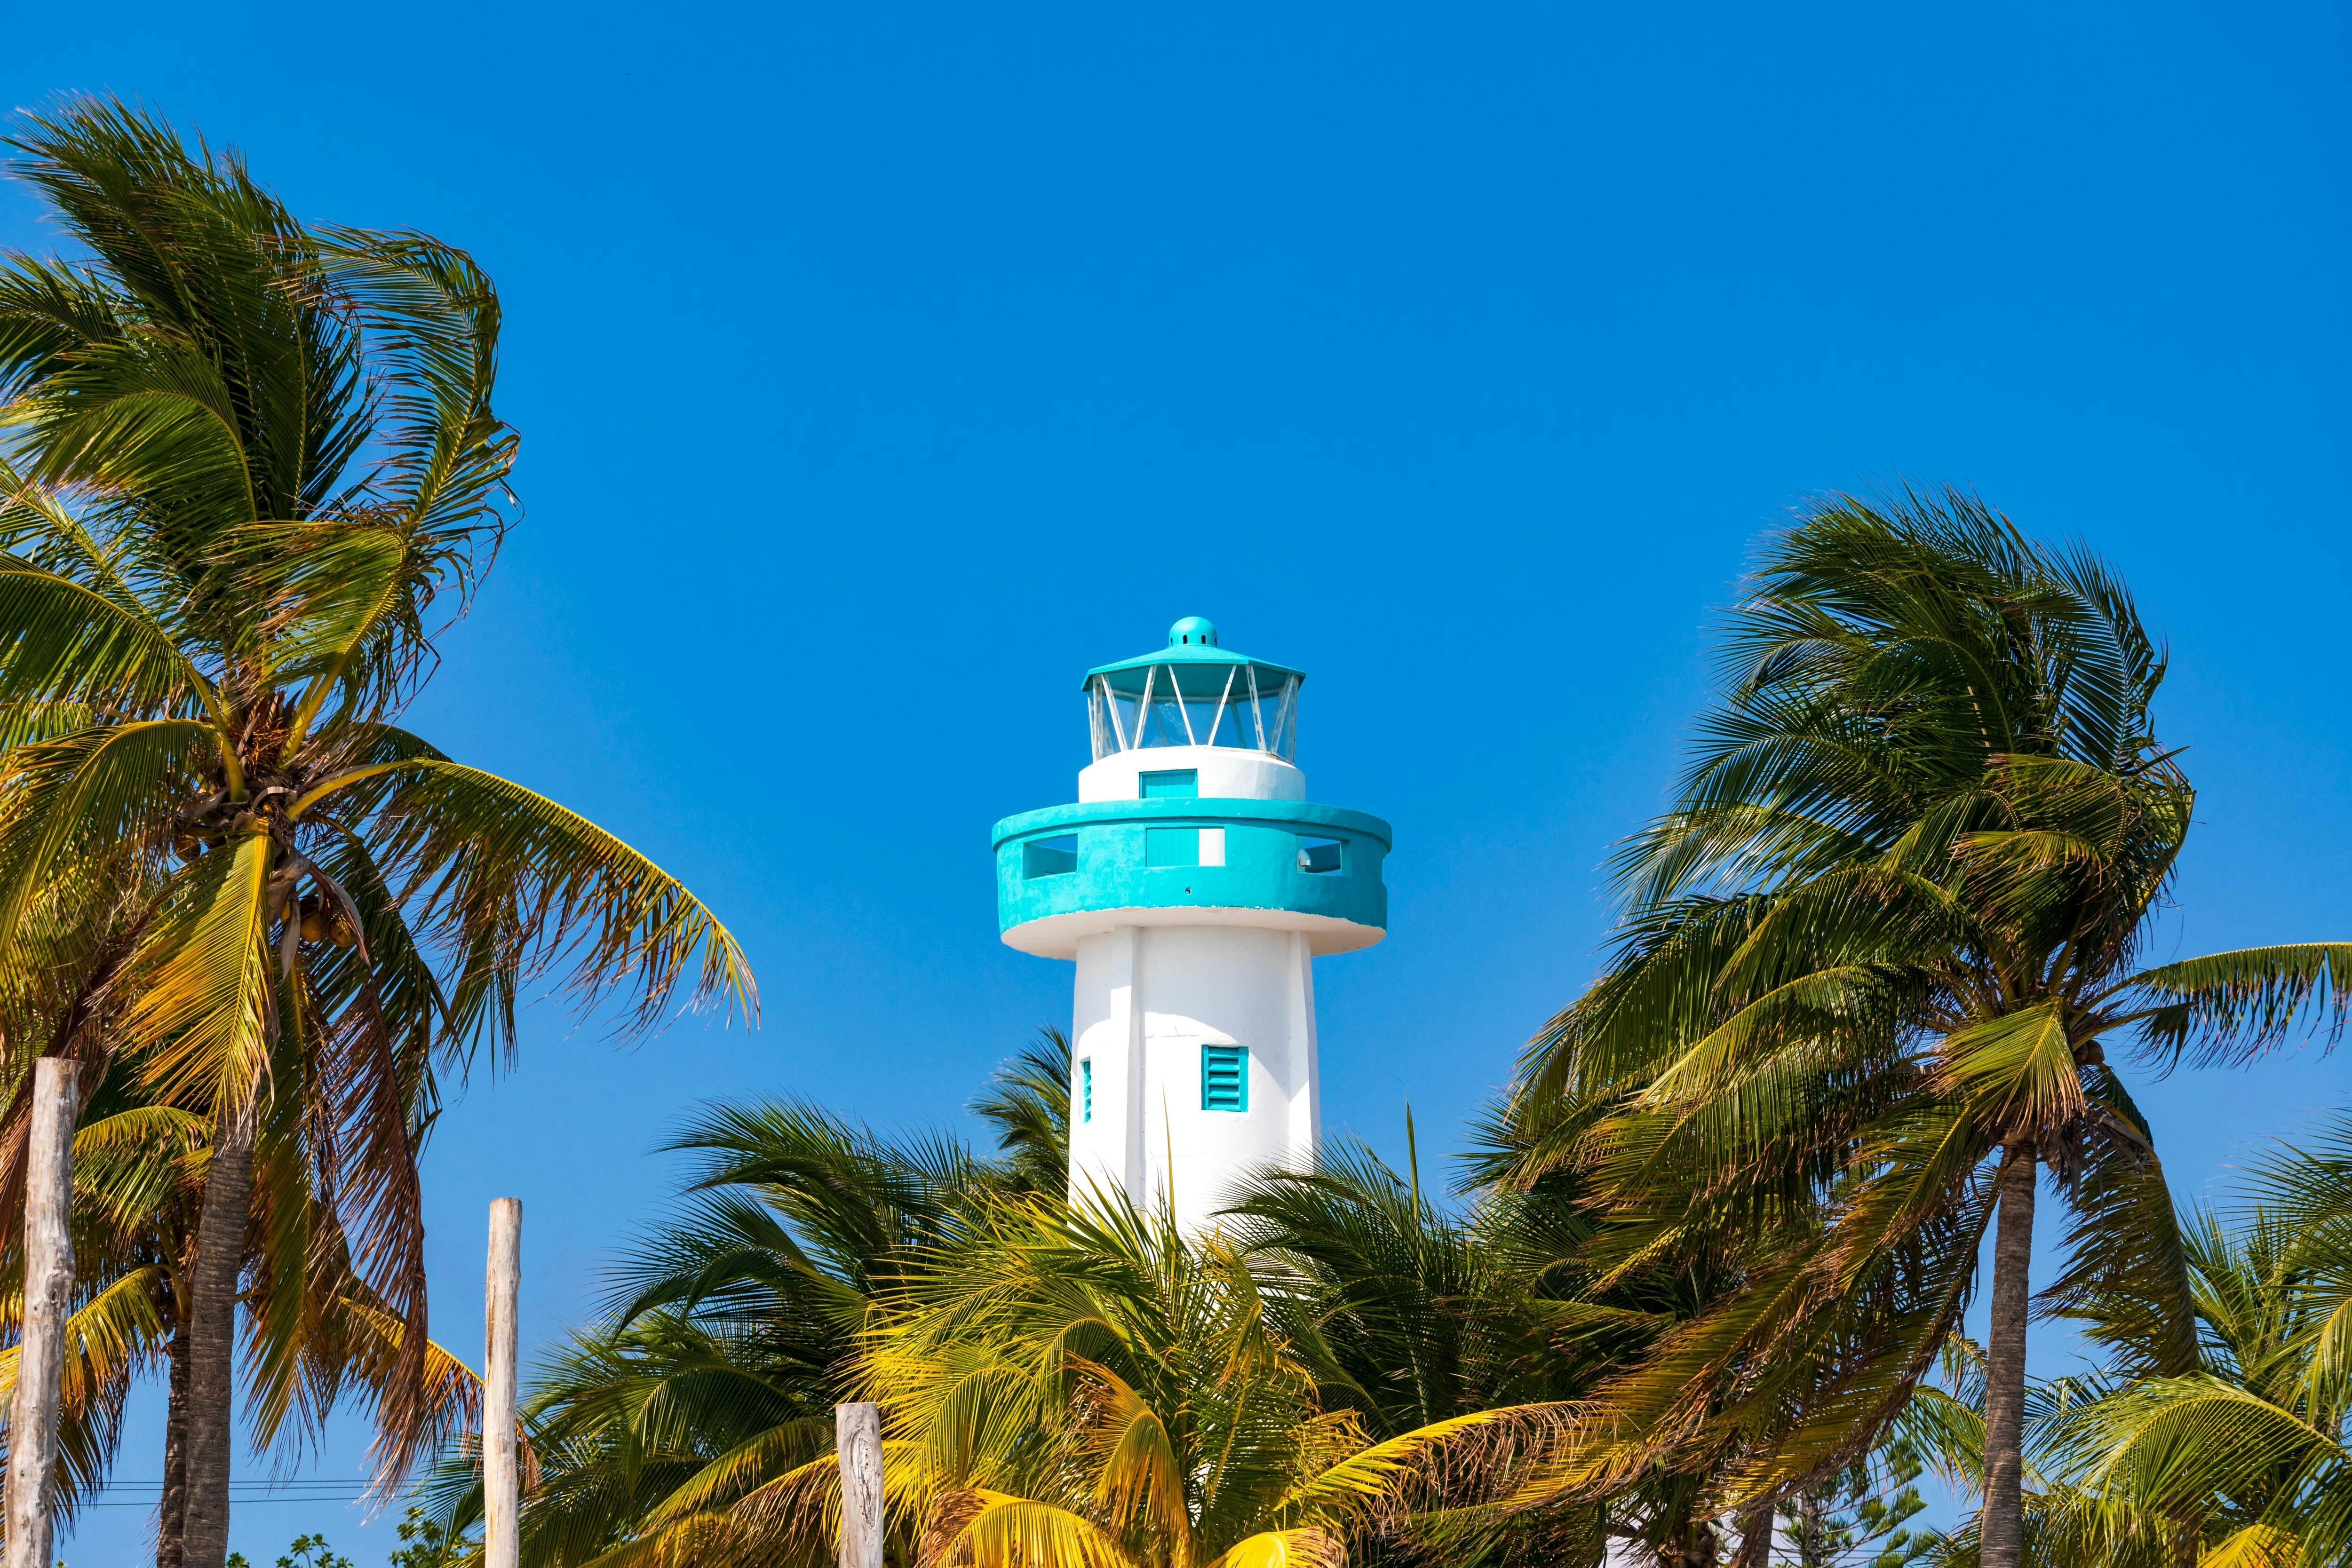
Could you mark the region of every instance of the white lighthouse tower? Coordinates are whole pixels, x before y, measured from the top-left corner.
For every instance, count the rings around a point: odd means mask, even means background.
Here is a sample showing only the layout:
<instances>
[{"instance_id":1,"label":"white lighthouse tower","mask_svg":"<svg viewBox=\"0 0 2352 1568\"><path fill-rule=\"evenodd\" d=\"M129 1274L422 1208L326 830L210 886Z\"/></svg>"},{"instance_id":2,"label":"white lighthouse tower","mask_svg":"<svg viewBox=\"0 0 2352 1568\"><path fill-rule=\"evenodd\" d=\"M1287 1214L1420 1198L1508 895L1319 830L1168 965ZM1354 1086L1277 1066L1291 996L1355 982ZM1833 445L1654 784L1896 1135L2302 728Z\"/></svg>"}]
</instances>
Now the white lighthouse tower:
<instances>
[{"instance_id":1,"label":"white lighthouse tower","mask_svg":"<svg viewBox=\"0 0 2352 1568\"><path fill-rule=\"evenodd\" d=\"M1208 1229L1243 1176L1269 1165L1310 1167L1321 1130L1312 957L1370 946L1385 934L1387 823L1363 813L1309 803L1294 755L1301 673L1223 650L1213 624L1193 616L1172 627L1166 649L1090 670L1085 678L1094 761L1078 774L1077 802L1007 818L994 828L1002 938L1022 951L1076 961L1070 1128L1072 1199L1115 1190L1148 1208L1169 1204L1188 1233Z\"/></svg>"}]
</instances>

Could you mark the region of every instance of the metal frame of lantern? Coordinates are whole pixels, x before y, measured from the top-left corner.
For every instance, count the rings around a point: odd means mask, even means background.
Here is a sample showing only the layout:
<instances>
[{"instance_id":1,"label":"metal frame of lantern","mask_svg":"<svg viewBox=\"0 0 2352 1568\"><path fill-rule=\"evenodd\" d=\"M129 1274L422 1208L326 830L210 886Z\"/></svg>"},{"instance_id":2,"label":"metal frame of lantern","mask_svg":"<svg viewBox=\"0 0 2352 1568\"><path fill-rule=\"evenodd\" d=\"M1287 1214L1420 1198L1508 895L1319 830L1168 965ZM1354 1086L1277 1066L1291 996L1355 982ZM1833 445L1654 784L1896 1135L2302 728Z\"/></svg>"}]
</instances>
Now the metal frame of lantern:
<instances>
[{"instance_id":1,"label":"metal frame of lantern","mask_svg":"<svg viewBox=\"0 0 2352 1568\"><path fill-rule=\"evenodd\" d=\"M1300 674L1249 659L1184 664L1158 662L1139 666L1143 677L1139 688L1130 693L1114 685L1113 674L1132 675L1139 665L1090 673L1087 687L1092 754L1097 760L1118 752L1155 747L1232 745L1290 759L1295 751ZM1223 674L1213 699L1207 689L1187 691L1186 674ZM1204 723L1195 724L1196 708L1207 708ZM1229 716L1233 726L1231 742L1223 738Z\"/></svg>"}]
</instances>

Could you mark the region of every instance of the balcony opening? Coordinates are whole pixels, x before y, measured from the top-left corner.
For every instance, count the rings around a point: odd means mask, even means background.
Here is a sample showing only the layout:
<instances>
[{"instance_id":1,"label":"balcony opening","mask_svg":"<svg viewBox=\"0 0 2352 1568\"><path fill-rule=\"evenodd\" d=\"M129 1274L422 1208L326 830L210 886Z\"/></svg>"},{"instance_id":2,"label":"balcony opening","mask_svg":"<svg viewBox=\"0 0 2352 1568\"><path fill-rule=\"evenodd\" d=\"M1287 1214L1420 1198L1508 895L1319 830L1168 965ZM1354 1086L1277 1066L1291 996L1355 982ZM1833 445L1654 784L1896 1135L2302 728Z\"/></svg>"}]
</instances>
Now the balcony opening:
<instances>
[{"instance_id":1,"label":"balcony opening","mask_svg":"<svg viewBox=\"0 0 2352 1568\"><path fill-rule=\"evenodd\" d=\"M1297 870L1307 874L1332 875L1343 873L1345 865L1344 841L1299 835L1297 861Z\"/></svg>"},{"instance_id":2,"label":"balcony opening","mask_svg":"<svg viewBox=\"0 0 2352 1568\"><path fill-rule=\"evenodd\" d=\"M1074 873L1076 868L1077 856L1076 834L1026 841L1023 847L1024 880Z\"/></svg>"}]
</instances>

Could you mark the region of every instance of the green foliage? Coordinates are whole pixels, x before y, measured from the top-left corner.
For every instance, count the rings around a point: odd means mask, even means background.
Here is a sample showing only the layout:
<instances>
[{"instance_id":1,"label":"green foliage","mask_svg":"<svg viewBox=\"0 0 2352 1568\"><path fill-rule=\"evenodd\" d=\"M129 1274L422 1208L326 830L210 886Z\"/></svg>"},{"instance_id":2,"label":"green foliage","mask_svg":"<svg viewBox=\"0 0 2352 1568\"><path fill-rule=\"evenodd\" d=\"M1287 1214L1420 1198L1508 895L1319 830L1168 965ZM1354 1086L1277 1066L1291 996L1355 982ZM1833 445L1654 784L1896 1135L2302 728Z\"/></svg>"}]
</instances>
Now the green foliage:
<instances>
[{"instance_id":1,"label":"green foliage","mask_svg":"<svg viewBox=\"0 0 2352 1568\"><path fill-rule=\"evenodd\" d=\"M110 1170L79 1222L81 1353L69 1371L59 1490L67 1507L111 1464L127 1387L198 1320L198 1276L243 1293L244 1413L258 1442L297 1439L339 1405L372 1406L387 1477L476 1420L471 1375L427 1341L418 1150L439 1109L441 1076L513 1045L516 998L535 977L561 977L583 1009L618 999L627 1025L656 1021L678 996L753 1007L751 978L732 936L677 880L604 831L525 788L453 760L396 723L435 664L434 637L469 601L509 521L515 435L492 412L501 310L490 281L465 253L416 233L331 227L300 221L236 156L185 143L167 123L115 101L77 97L19 125L16 168L79 251L76 260L0 257L0 1033L13 1047L0 1071L9 1099L37 1052L79 1057ZM249 1239L236 1269L195 1270L193 1243L216 1155L242 1166L242 1141L214 1134L252 1124L250 1209L220 1232ZM190 1413L210 1435L226 1409Z\"/></svg>"},{"instance_id":2,"label":"green foliage","mask_svg":"<svg viewBox=\"0 0 2352 1568\"><path fill-rule=\"evenodd\" d=\"M1468 1411L1376 1438L1354 1408L1327 1406L1311 1362L1267 1309L1270 1284L1228 1240L1180 1237L1171 1213L1140 1214L1109 1197L1067 1214L1023 1199L992 1199L971 1215L968 1235L880 1304L880 1322L857 1358L861 1391L882 1404L899 1510L951 1561L1009 1562L1030 1551L1053 1563L1341 1563L1349 1542L1379 1533L1443 1542L1448 1521L1429 1516L1499 1500L1521 1474L1538 1471L1566 1411L1545 1403ZM835 1481L832 1465L810 1466L794 1499L804 1519Z\"/></svg>"},{"instance_id":3,"label":"green foliage","mask_svg":"<svg viewBox=\"0 0 2352 1568\"><path fill-rule=\"evenodd\" d=\"M2191 1280L2151 1135L2108 1052L2129 1045L2154 1063L2244 1060L2308 1023L2331 1031L2346 1022L2344 943L2263 948L2145 968L2139 962L2191 821L2194 790L2149 717L2165 664L2119 581L2087 554L2040 546L1971 496L1816 501L1770 543L1720 643L1724 682L1670 809L1624 844L1614 868L1625 902L1611 966L1533 1044L1513 1119L1519 1154L1494 1174L1522 1187L1561 1171L1589 1184L1606 1227L1582 1256L1604 1282L1679 1266L1713 1268L1738 1279L1595 1396L1614 1437L1583 1484L1602 1496L1657 1467L1706 1479L1713 1510L1739 1514L1833 1476L1906 1409L1969 1301L2004 1160L2047 1167L2074 1219L2055 1301L2131 1298L2144 1304L2137 1354L2170 1374L2195 1363L2186 1312Z\"/></svg>"},{"instance_id":4,"label":"green foliage","mask_svg":"<svg viewBox=\"0 0 2352 1568\"><path fill-rule=\"evenodd\" d=\"M438 1568L443 1562L446 1536L441 1526L418 1507L410 1506L396 1531L400 1545L386 1558L386 1568ZM276 1568L356 1568L352 1559L335 1552L323 1534L308 1534L297 1537L276 1563ZM231 1552L226 1558L225 1568L250 1568L250 1561L239 1552Z\"/></svg>"},{"instance_id":5,"label":"green foliage","mask_svg":"<svg viewBox=\"0 0 2352 1568\"><path fill-rule=\"evenodd\" d=\"M971 1105L973 1113L995 1127L1007 1180L1022 1189L1049 1198L1064 1194L1067 1185L1071 1061L1069 1042L1058 1027L1040 1028L1035 1040L998 1070L990 1085Z\"/></svg>"},{"instance_id":6,"label":"green foliage","mask_svg":"<svg viewBox=\"0 0 2352 1568\"><path fill-rule=\"evenodd\" d=\"M277 1559L275 1568L356 1568L350 1558L334 1552L323 1534L298 1536L290 1544L287 1552ZM225 1568L250 1568L249 1561L241 1553L231 1552L226 1560ZM406 1568L396 1555L393 1560L393 1568Z\"/></svg>"},{"instance_id":7,"label":"green foliage","mask_svg":"<svg viewBox=\"0 0 2352 1568\"><path fill-rule=\"evenodd\" d=\"M2056 1568L2126 1563L2134 1550L2192 1541L2214 1560L2301 1565L2340 1563L2352 1555L2352 1448L2346 1444L2352 1398L2352 1115L2336 1112L2304 1145L2284 1145L2253 1166L2234 1201L2220 1211L2193 1211L2183 1223L2192 1285L2190 1322L2200 1350L2194 1366L2165 1374L2132 1341L2147 1333L2142 1305L2116 1292L2085 1296L2069 1312L2112 1351L2100 1375L2050 1385L2035 1425L2035 1467L2049 1481L2040 1503L2046 1559Z\"/></svg>"},{"instance_id":8,"label":"green foliage","mask_svg":"<svg viewBox=\"0 0 2352 1568\"><path fill-rule=\"evenodd\" d=\"M387 1559L386 1568L440 1568L450 1548L449 1536L441 1524L420 1508L410 1505L396 1530L400 1544Z\"/></svg>"},{"instance_id":9,"label":"green foliage","mask_svg":"<svg viewBox=\"0 0 2352 1568\"><path fill-rule=\"evenodd\" d=\"M1416 1186L1361 1151L1338 1150L1313 1178L1272 1178L1217 1243L1188 1248L1159 1216L1067 1214L1061 1175L1036 1157L1061 1136L1069 1095L1066 1048L1051 1035L1003 1068L977 1103L1001 1131L1003 1158L989 1162L940 1137L887 1139L802 1104L711 1107L675 1141L702 1159L687 1207L641 1242L617 1273L610 1319L550 1360L526 1404L541 1479L523 1510L523 1561L541 1568L635 1551L705 1563L816 1563L835 1402L872 1391L891 1409L892 1472L904 1481L895 1549L910 1552L926 1518L982 1537L1017 1516L1048 1533L1108 1527L1055 1467L992 1449L928 1473L903 1456L941 1357L1003 1357L992 1385L1054 1357L1030 1339L1055 1312L1116 1323L1114 1345L1074 1330L1069 1376L1108 1368L1186 1445L1150 1485L1189 1491L1186 1531L1234 1543L1275 1534L1311 1560L1350 1534L1367 1563L1417 1562L1402 1531L1420 1531L1461 1563L1570 1562L1601 1539L1591 1510L1545 1511L1507 1521L1492 1512L1490 1479L1546 1452L1560 1394L1592 1385L1633 1330L1622 1317L1578 1322L1561 1253L1587 1233L1564 1204L1497 1195L1483 1227L1446 1219ZM1049 1421L1055 1372L1014 1404L1082 1448L1109 1383L1093 1382ZM478 1471L453 1458L429 1490L432 1517L456 1530L479 1519ZM979 1465L1023 1481L1025 1511L988 1502L950 1477ZM1361 1453L1368 1469L1339 1471L1328 1503L1285 1511L1273 1501ZM1165 1548L1174 1517L1164 1511L1128 1521ZM1229 1455L1221 1482L1193 1462L1212 1450Z\"/></svg>"},{"instance_id":10,"label":"green foliage","mask_svg":"<svg viewBox=\"0 0 2352 1568\"><path fill-rule=\"evenodd\" d=\"M992 1162L945 1135L889 1139L805 1103L714 1105L692 1119L669 1145L698 1160L681 1211L644 1239L615 1270L608 1318L551 1355L526 1404L525 1419L542 1475L521 1521L525 1563L542 1565L586 1561L681 1514L696 1521L717 1507L708 1500L748 1497L830 1450L834 1404L848 1395L858 1336L878 1302L965 1236L966 1215L986 1197L1021 1197L1058 1206L1066 1176L1046 1166L1066 1136L1068 1052L1059 1034L1049 1030L997 1072L976 1108L998 1128L1004 1156ZM460 1458L438 1469L425 1492L433 1521L454 1537L479 1521L478 1469Z\"/></svg>"},{"instance_id":11,"label":"green foliage","mask_svg":"<svg viewBox=\"0 0 2352 1568\"><path fill-rule=\"evenodd\" d=\"M712 1106L674 1141L701 1159L686 1208L641 1241L617 1272L610 1318L549 1360L526 1404L541 1479L523 1509L523 1561L539 1568L640 1552L709 1564L817 1563L835 1402L870 1392L891 1409L892 1470L904 1478L894 1550L911 1552L927 1520L986 1533L1013 1518L1074 1541L1107 1518L1074 1472L1118 1491L1087 1449L1097 1401L1123 1397L1088 1368L1109 1368L1180 1443L1151 1485L1183 1492L1193 1550L1220 1530L1230 1546L1265 1534L1265 1502L1310 1467L1361 1451L1396 1493L1335 1500L1321 1522L1282 1523L1292 1549L1312 1557L1347 1540L1352 1559L1379 1565L1577 1563L1600 1553L1605 1534L1696 1553L1717 1535L1706 1488L1668 1470L1640 1476L1596 1505L1559 1487L1568 1413L1739 1281L1687 1266L1601 1279L1582 1260L1597 1231L1573 1174L1552 1172L1526 1190L1486 1186L1461 1214L1444 1207L1413 1165L1401 1174L1359 1146L1333 1145L1314 1173L1268 1172L1231 1214L1219 1239L1187 1247L1154 1215L1066 1213L1058 1182L1042 1195L1031 1130L1058 1131L1068 1101L1067 1059L1053 1040L1006 1065L978 1103L1003 1129L1004 1158L991 1163L940 1137L886 1138L803 1104ZM946 1358L958 1367L957 1420L982 1421L983 1386L1029 1443L1058 1431L1082 1449L1052 1463L979 1427L954 1437L925 1402ZM478 1475L469 1459L452 1458L428 1489L433 1518L459 1531L479 1521ZM1118 1526L1119 1549L1156 1563L1175 1539L1167 1511ZM1225 1502L1181 1445L1233 1446ZM1115 1343L1049 1335L1042 1324L1061 1312L1108 1328ZM1072 1355L1073 1404L1053 1415L1052 1343ZM952 1476L987 1473L1009 1503L960 1515L978 1496ZM962 1457L926 1473L898 1447L952 1444ZM1534 1489L1511 1511L1494 1506L1505 1476ZM1298 1446L1279 1452L1267 1428L1291 1429Z\"/></svg>"},{"instance_id":12,"label":"green foliage","mask_svg":"<svg viewBox=\"0 0 2352 1568\"><path fill-rule=\"evenodd\" d=\"M1916 1484L1925 1469L1910 1444L1898 1439L1822 1482L1804 1487L1779 1506L1779 1560L1805 1568L1899 1568L1931 1558L1943 1547L1943 1538L1933 1530L1906 1528L1927 1505Z\"/></svg>"}]
</instances>

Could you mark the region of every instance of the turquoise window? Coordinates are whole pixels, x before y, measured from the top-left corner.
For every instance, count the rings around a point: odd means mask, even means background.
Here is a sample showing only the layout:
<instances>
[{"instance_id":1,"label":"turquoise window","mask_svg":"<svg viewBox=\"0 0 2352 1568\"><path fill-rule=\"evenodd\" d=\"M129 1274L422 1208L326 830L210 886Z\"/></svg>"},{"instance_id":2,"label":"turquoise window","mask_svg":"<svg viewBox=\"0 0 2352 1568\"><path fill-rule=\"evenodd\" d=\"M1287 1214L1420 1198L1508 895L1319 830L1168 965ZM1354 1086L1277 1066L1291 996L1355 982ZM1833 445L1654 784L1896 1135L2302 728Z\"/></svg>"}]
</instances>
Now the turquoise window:
<instances>
[{"instance_id":1,"label":"turquoise window","mask_svg":"<svg viewBox=\"0 0 2352 1568\"><path fill-rule=\"evenodd\" d=\"M1195 828L1155 828L1145 829L1146 866L1150 867L1189 867L1200 864L1199 844L1201 829Z\"/></svg>"},{"instance_id":2,"label":"turquoise window","mask_svg":"<svg viewBox=\"0 0 2352 1568\"><path fill-rule=\"evenodd\" d=\"M1246 1112L1248 1108L1248 1061L1245 1048L1236 1045L1204 1044L1202 1048L1202 1108L1205 1111Z\"/></svg>"},{"instance_id":3,"label":"turquoise window","mask_svg":"<svg viewBox=\"0 0 2352 1568\"><path fill-rule=\"evenodd\" d=\"M1197 769L1156 770L1140 773L1140 799L1196 799L1199 795Z\"/></svg>"},{"instance_id":4,"label":"turquoise window","mask_svg":"<svg viewBox=\"0 0 2352 1568\"><path fill-rule=\"evenodd\" d=\"M1090 1123L1092 1118L1093 1080L1091 1059L1082 1059L1080 1065L1081 1091L1081 1119L1083 1123Z\"/></svg>"}]
</instances>

